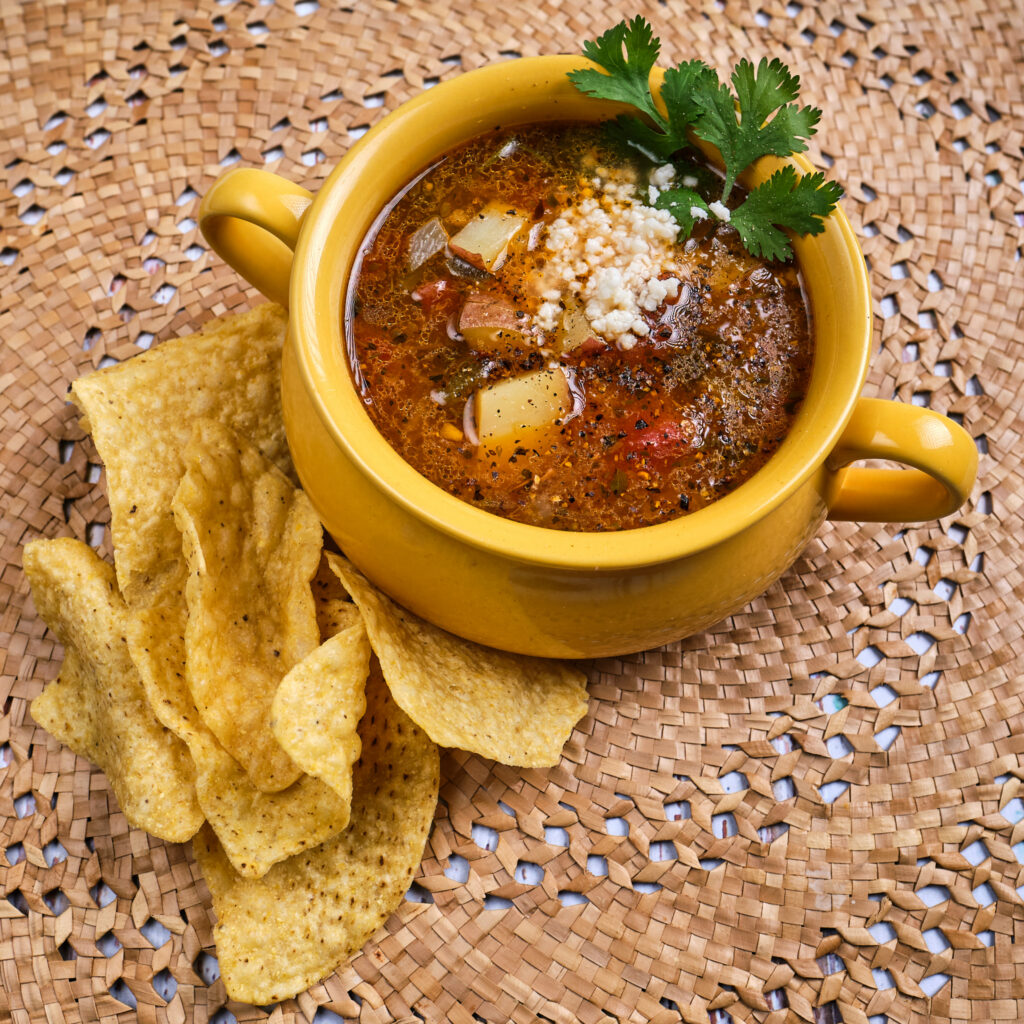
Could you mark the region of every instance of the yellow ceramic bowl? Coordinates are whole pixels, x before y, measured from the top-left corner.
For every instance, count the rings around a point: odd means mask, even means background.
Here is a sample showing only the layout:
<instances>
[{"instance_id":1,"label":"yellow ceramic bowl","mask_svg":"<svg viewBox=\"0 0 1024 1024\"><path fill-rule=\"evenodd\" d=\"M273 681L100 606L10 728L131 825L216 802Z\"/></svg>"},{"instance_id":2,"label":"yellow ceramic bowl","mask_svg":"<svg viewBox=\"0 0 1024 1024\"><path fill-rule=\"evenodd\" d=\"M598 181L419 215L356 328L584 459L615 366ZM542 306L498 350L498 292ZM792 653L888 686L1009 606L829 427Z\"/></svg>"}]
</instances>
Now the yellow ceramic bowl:
<instances>
[{"instance_id":1,"label":"yellow ceramic bowl","mask_svg":"<svg viewBox=\"0 0 1024 1024\"><path fill-rule=\"evenodd\" d=\"M975 478L977 455L972 439L952 421L927 409L859 397L871 349L870 292L863 258L845 215L837 209L821 235L794 242L812 308L816 351L810 390L788 438L762 470L726 497L694 514L660 525L611 534L566 533L508 521L460 502L418 474L396 454L372 425L350 381L343 336L343 308L348 278L359 246L382 208L415 173L450 148L495 126L563 119L598 120L619 113L620 107L580 96L565 75L586 62L577 57L540 57L484 67L428 91L394 111L353 147L315 196L268 172L236 168L217 181L203 200L199 222L213 247L267 296L291 308L283 375L285 425L297 471L328 531L369 578L403 605L455 634L507 650L558 657L605 656L650 648L698 631L738 609L784 572L826 518L880 521L930 520L961 506ZM895 460L913 469L845 468L866 458ZM770 173L780 161L764 160L754 170L753 185ZM806 160L794 159L800 172L811 170Z\"/></svg>"}]
</instances>

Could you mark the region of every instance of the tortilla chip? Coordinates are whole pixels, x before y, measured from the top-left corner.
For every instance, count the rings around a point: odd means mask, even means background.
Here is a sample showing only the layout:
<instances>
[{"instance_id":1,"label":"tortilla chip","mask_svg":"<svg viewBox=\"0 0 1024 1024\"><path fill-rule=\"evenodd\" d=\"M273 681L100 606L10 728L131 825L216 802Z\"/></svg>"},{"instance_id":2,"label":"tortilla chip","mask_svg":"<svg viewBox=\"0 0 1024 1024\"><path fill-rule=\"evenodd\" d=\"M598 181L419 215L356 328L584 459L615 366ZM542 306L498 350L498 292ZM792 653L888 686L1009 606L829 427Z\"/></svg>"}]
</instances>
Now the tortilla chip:
<instances>
[{"instance_id":1,"label":"tortilla chip","mask_svg":"<svg viewBox=\"0 0 1024 1024\"><path fill-rule=\"evenodd\" d=\"M179 843L192 837L204 821L195 794L193 765L187 747L155 718L125 641L127 610L117 589L114 570L82 542L66 538L32 542L24 547L24 566L38 612L66 649L60 676L32 702L31 711L36 722L78 754L98 765L105 773L128 823L160 838Z\"/></svg>"},{"instance_id":2,"label":"tortilla chip","mask_svg":"<svg viewBox=\"0 0 1024 1024\"><path fill-rule=\"evenodd\" d=\"M321 553L321 558L311 584L314 599L317 604L328 603L333 600L352 603L348 593L332 568L328 556L332 553L325 548Z\"/></svg>"},{"instance_id":3,"label":"tortilla chip","mask_svg":"<svg viewBox=\"0 0 1024 1024\"><path fill-rule=\"evenodd\" d=\"M342 796L318 779L304 774L286 790L266 794L254 788L243 768L221 748L208 733L192 747L197 769L196 785L201 805L212 828L230 855L230 861L241 876L252 879L262 878L276 863L316 846L345 829L349 823L351 799Z\"/></svg>"},{"instance_id":4,"label":"tortilla chip","mask_svg":"<svg viewBox=\"0 0 1024 1024\"><path fill-rule=\"evenodd\" d=\"M118 582L127 604L135 606L157 572L180 557L180 538L171 513L171 500L183 471L181 458L196 418L210 415L253 443L286 474L294 475L285 439L280 407L280 365L287 315L280 307L267 303L249 313L218 318L192 336L167 341L123 363L88 374L73 383L70 396L83 412L83 426L91 433L105 468Z\"/></svg>"},{"instance_id":5,"label":"tortilla chip","mask_svg":"<svg viewBox=\"0 0 1024 1024\"><path fill-rule=\"evenodd\" d=\"M363 621L362 616L357 606L349 600L331 599L317 602L317 620L322 642L347 629L356 624L362 625Z\"/></svg>"},{"instance_id":6,"label":"tortilla chip","mask_svg":"<svg viewBox=\"0 0 1024 1024\"><path fill-rule=\"evenodd\" d=\"M127 636L131 656L139 671L148 700L158 720L190 746L196 732L209 732L201 721L194 701L186 684L184 635L187 621L187 608L184 594L186 571L183 561L178 561L154 580L144 605L129 609Z\"/></svg>"},{"instance_id":7,"label":"tortilla chip","mask_svg":"<svg viewBox=\"0 0 1024 1024\"><path fill-rule=\"evenodd\" d=\"M310 583L320 560L323 538L321 524L307 496L291 484L258 450L213 419L198 419L184 457L186 471L171 502L189 572L186 587L188 618L185 632L187 683L203 720L226 751L245 768L254 786L265 792L278 792L297 780L301 771L276 741L270 727L272 701L283 676L318 646L319 634Z\"/></svg>"},{"instance_id":8,"label":"tortilla chip","mask_svg":"<svg viewBox=\"0 0 1024 1024\"><path fill-rule=\"evenodd\" d=\"M284 791L268 794L255 789L243 768L223 750L200 717L185 680L185 642L186 615L183 569L179 575L162 577L162 594L152 593L149 606L130 615L129 632L130 647L151 704L160 721L186 742L195 764L195 783L198 802L236 871L247 877L260 877L276 862L317 845L347 826L350 804L321 781L305 776Z\"/></svg>"},{"instance_id":9,"label":"tortilla chip","mask_svg":"<svg viewBox=\"0 0 1024 1024\"><path fill-rule=\"evenodd\" d=\"M264 1006L297 994L332 972L341 963L355 954L401 903L421 859L437 801L439 774L438 748L393 703L375 662L366 688L367 710L359 726L363 755L355 767L351 826L321 846L276 865L261 880L242 880L232 870L210 829L204 827L194 840L194 853L209 886L217 916L214 934L221 974L229 998Z\"/></svg>"},{"instance_id":10,"label":"tortilla chip","mask_svg":"<svg viewBox=\"0 0 1024 1024\"><path fill-rule=\"evenodd\" d=\"M287 313L268 303L247 314L221 317L193 336L168 341L118 366L93 373L74 382L72 393L105 464L117 570L130 610L126 627L131 655L156 718L187 745L195 765L197 800L238 871L257 876L273 864L338 832L348 819L348 805L319 780L304 779L269 800L251 785L245 773L221 747L201 720L185 679L186 573L180 536L170 504L184 472L184 453L196 419L209 414L251 441L285 474L294 475L284 434L280 404L280 363Z\"/></svg>"},{"instance_id":11,"label":"tortilla chip","mask_svg":"<svg viewBox=\"0 0 1024 1024\"><path fill-rule=\"evenodd\" d=\"M438 744L473 752L509 765L537 767L556 765L573 726L587 711L586 675L564 663L503 653L458 638L418 618L378 592L346 559L330 553L327 558L362 612L372 647L380 661L385 679L397 704Z\"/></svg>"},{"instance_id":12,"label":"tortilla chip","mask_svg":"<svg viewBox=\"0 0 1024 1024\"><path fill-rule=\"evenodd\" d=\"M324 550L316 573L311 583L318 625L322 642L356 622L362 622L362 616L358 609L352 602L346 590L331 567L327 557L328 552Z\"/></svg>"},{"instance_id":13,"label":"tortilla chip","mask_svg":"<svg viewBox=\"0 0 1024 1024\"><path fill-rule=\"evenodd\" d=\"M303 771L323 781L349 803L352 793L352 767L361 755L357 727L366 709L365 688L371 653L365 627L355 605L347 605L358 620L330 638L286 675L275 696L272 708L272 728L277 741Z\"/></svg>"}]
</instances>

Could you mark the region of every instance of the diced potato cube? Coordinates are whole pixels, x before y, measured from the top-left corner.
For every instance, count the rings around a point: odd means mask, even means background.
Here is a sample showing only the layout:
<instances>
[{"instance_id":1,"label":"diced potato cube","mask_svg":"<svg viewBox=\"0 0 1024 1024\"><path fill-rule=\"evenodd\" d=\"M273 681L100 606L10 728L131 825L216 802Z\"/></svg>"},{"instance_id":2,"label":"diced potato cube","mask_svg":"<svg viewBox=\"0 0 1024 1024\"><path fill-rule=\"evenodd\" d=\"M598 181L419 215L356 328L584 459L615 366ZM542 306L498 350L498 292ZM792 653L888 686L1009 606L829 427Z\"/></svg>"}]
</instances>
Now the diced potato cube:
<instances>
[{"instance_id":1,"label":"diced potato cube","mask_svg":"<svg viewBox=\"0 0 1024 1024\"><path fill-rule=\"evenodd\" d=\"M504 262L509 244L526 223L526 219L506 205L492 200L455 235L449 240L449 248L456 255L477 267L492 273L499 269Z\"/></svg>"},{"instance_id":2,"label":"diced potato cube","mask_svg":"<svg viewBox=\"0 0 1024 1024\"><path fill-rule=\"evenodd\" d=\"M486 447L504 443L518 442L541 430L551 427L573 407L567 378L560 369L546 369L496 383L477 392L475 402L476 428L481 445Z\"/></svg>"},{"instance_id":3,"label":"diced potato cube","mask_svg":"<svg viewBox=\"0 0 1024 1024\"><path fill-rule=\"evenodd\" d=\"M501 294L482 292L470 296L462 310L459 321L459 330L471 348L477 351L501 354L523 347L525 339L522 329L526 321L526 316L517 316L510 298Z\"/></svg>"}]
</instances>

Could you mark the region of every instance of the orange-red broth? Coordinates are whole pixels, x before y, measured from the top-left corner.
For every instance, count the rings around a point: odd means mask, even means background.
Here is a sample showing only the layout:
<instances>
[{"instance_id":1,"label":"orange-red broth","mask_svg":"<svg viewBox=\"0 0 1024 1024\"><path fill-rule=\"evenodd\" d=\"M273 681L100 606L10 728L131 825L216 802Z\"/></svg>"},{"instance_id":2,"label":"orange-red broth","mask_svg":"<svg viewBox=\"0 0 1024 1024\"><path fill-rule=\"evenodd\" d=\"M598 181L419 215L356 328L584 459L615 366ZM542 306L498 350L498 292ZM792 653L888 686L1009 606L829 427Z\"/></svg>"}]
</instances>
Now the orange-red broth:
<instances>
[{"instance_id":1,"label":"orange-red broth","mask_svg":"<svg viewBox=\"0 0 1024 1024\"><path fill-rule=\"evenodd\" d=\"M518 316L533 317L542 302L533 282L547 224L588 191L595 166L624 160L603 145L598 128L563 123L489 132L454 150L414 180L381 215L366 238L348 295L346 332L350 364L372 420L394 449L421 474L453 495L481 509L517 521L564 530L607 531L656 524L702 508L745 481L764 464L785 437L805 393L812 360L809 317L796 268L750 257L727 224L701 222L688 243L686 282L675 299L644 315L651 333L627 352L598 338L562 355L553 336L533 339L498 354L474 351L458 332L460 313L470 296L497 291L510 300ZM504 379L548 367L555 361L573 371L575 416L496 447L474 444L465 409L477 389ZM434 217L453 235L493 198L528 215L529 223L511 242L505 262L493 275L482 272L444 249L410 272L410 237ZM650 168L639 168L641 196Z\"/></svg>"}]
</instances>

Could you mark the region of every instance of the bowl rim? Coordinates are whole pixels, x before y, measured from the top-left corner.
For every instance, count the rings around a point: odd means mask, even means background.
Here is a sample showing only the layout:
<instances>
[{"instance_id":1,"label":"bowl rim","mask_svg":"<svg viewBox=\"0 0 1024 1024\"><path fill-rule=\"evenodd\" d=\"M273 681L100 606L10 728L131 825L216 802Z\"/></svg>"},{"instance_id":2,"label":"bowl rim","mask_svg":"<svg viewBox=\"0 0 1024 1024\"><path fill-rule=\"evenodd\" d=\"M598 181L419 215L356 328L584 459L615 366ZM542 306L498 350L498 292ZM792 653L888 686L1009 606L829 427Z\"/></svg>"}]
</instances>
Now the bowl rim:
<instances>
[{"instance_id":1,"label":"bowl rim","mask_svg":"<svg viewBox=\"0 0 1024 1024\"><path fill-rule=\"evenodd\" d=\"M440 488L406 463L375 428L357 395L345 362L343 380L339 381L337 353L345 353L341 326L348 281L342 287L320 271L327 253L340 257L331 227L342 214L347 200L398 134L414 127L418 118L434 118L444 108L457 111L461 102L495 89L541 90L539 96L564 92L570 69L596 66L578 56L541 56L485 65L420 93L391 112L354 144L324 182L304 218L295 251L289 288L289 331L307 396L334 442L382 492L422 522L470 546L518 562L575 570L612 571L655 565L685 557L719 544L776 510L821 468L853 413L867 372L871 343L871 297L865 261L849 221L838 205L828 219L828 231L838 232L855 290L846 333L859 340L859 357L848 358L849 388L835 404L829 428L814 424L798 458L788 457L796 466L782 475L778 458L787 441L756 474L728 494L696 512L654 525L608 532L572 532L516 522L476 508ZM764 158L771 168L789 161L804 175L815 169L802 154L794 154L785 161ZM796 239L797 254L814 239ZM422 168L408 166L406 182ZM664 72L655 68L655 83Z\"/></svg>"}]
</instances>

